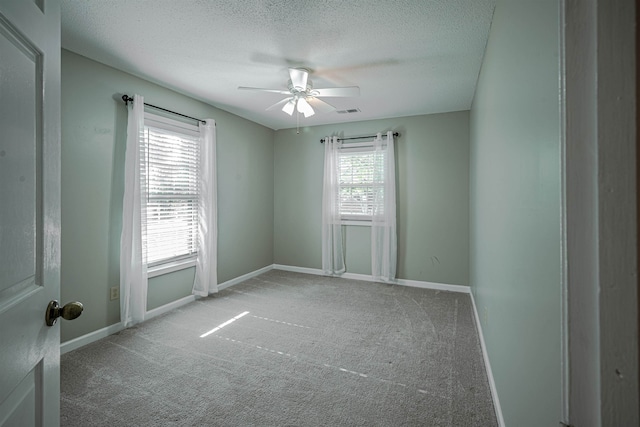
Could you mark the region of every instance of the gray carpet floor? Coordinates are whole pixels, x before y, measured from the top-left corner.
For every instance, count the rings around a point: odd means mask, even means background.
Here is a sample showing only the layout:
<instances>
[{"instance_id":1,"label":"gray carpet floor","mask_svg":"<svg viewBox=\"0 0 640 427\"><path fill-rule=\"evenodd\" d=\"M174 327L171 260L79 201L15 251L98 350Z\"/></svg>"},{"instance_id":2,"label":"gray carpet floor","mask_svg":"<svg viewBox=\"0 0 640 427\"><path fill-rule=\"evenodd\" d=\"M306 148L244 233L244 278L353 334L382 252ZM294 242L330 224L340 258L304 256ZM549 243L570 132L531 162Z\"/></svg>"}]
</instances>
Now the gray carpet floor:
<instances>
[{"instance_id":1,"label":"gray carpet floor","mask_svg":"<svg viewBox=\"0 0 640 427\"><path fill-rule=\"evenodd\" d=\"M220 292L71 352L61 357L61 426L497 426L469 295L273 270Z\"/></svg>"}]
</instances>

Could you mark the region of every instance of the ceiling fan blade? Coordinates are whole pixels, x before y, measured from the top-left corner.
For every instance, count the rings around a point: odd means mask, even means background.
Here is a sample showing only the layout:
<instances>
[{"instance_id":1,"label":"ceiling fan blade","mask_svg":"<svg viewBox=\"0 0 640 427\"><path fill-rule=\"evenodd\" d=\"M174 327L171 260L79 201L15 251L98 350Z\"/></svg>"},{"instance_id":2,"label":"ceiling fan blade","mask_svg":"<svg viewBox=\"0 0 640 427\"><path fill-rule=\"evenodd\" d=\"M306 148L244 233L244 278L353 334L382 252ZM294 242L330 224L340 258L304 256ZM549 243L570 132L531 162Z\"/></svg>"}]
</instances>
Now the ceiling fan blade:
<instances>
[{"instance_id":1,"label":"ceiling fan blade","mask_svg":"<svg viewBox=\"0 0 640 427\"><path fill-rule=\"evenodd\" d=\"M289 73L292 84L293 87L301 91L305 91L307 87L308 73L307 71L303 69L289 68Z\"/></svg>"},{"instance_id":2,"label":"ceiling fan blade","mask_svg":"<svg viewBox=\"0 0 640 427\"><path fill-rule=\"evenodd\" d=\"M247 90L258 91L274 93L289 95L291 94L291 92L287 90L269 89L264 88L246 87L241 87L243 86L237 88L240 90Z\"/></svg>"},{"instance_id":3,"label":"ceiling fan blade","mask_svg":"<svg viewBox=\"0 0 640 427\"><path fill-rule=\"evenodd\" d=\"M314 96L325 97L356 97L360 95L360 88L357 86L351 86L349 87L326 88L320 89L313 89L312 93Z\"/></svg>"},{"instance_id":4,"label":"ceiling fan blade","mask_svg":"<svg viewBox=\"0 0 640 427\"><path fill-rule=\"evenodd\" d=\"M307 102L316 110L321 113L325 113L330 112L335 110L336 108L330 104L318 98L312 97L308 97Z\"/></svg>"},{"instance_id":5,"label":"ceiling fan blade","mask_svg":"<svg viewBox=\"0 0 640 427\"><path fill-rule=\"evenodd\" d=\"M294 98L286 98L266 108L266 111L269 111L278 108L282 106L293 99Z\"/></svg>"},{"instance_id":6,"label":"ceiling fan blade","mask_svg":"<svg viewBox=\"0 0 640 427\"><path fill-rule=\"evenodd\" d=\"M307 118L314 115L316 113L315 112L312 107L307 101L305 98L299 98L297 104L297 110L300 112L304 114L305 118Z\"/></svg>"}]
</instances>

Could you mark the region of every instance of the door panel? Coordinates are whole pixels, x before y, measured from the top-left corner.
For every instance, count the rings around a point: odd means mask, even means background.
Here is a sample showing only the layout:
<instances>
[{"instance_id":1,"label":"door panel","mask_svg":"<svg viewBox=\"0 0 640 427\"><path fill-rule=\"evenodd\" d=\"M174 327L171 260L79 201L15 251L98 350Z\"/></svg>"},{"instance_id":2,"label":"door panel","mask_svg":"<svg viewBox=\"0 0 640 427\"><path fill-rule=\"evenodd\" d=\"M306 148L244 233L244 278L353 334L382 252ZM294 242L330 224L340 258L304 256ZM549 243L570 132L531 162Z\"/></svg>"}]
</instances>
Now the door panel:
<instances>
[{"instance_id":1,"label":"door panel","mask_svg":"<svg viewBox=\"0 0 640 427\"><path fill-rule=\"evenodd\" d=\"M57 0L0 0L0 344L0 426L59 426L59 323L49 328L45 323L45 311L49 300L59 299L60 239L60 31L59 5Z\"/></svg>"},{"instance_id":2,"label":"door panel","mask_svg":"<svg viewBox=\"0 0 640 427\"><path fill-rule=\"evenodd\" d=\"M0 50L2 57L0 64L0 91L2 98L0 105L0 113L3 135L0 144L0 182L4 183L0 189L0 201L11 201L0 205L0 216L2 223L2 253L0 253L0 293L25 283L35 284L36 264L36 201L42 188L37 188L36 159L36 147L41 141L36 140L36 129L41 126L35 112L42 103L35 84L38 80L37 66L41 56L24 39L20 39L16 30L0 18Z\"/></svg>"},{"instance_id":3,"label":"door panel","mask_svg":"<svg viewBox=\"0 0 640 427\"><path fill-rule=\"evenodd\" d=\"M7 426L35 426L38 415L36 403L41 395L41 390L39 383L36 379L37 373L40 369L40 363L37 367L28 373L4 402L0 408L0 412L4 415L5 419L0 419L0 425Z\"/></svg>"}]
</instances>

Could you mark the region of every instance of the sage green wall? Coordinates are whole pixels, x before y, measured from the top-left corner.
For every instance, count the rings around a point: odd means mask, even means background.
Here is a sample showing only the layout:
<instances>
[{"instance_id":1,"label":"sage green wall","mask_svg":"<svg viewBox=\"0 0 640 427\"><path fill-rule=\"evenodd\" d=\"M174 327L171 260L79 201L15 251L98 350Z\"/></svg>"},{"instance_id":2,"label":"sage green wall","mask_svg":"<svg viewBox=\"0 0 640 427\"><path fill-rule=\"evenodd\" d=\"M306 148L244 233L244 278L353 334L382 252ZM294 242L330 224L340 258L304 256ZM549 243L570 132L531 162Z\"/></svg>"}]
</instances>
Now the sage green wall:
<instances>
[{"instance_id":1,"label":"sage green wall","mask_svg":"<svg viewBox=\"0 0 640 427\"><path fill-rule=\"evenodd\" d=\"M554 0L498 0L471 113L471 251L471 286L477 305L490 361L506 425L523 427L557 426L560 420L561 384L561 195L561 154L559 119L558 2Z\"/></svg>"},{"instance_id":2,"label":"sage green wall","mask_svg":"<svg viewBox=\"0 0 640 427\"><path fill-rule=\"evenodd\" d=\"M165 88L67 51L62 50L62 177L61 297L63 301L80 300L86 308L78 321L62 323L62 338L63 342L119 322L119 301L109 301L109 287L119 286L119 248L124 180L123 172L127 114L121 95L138 93L144 96L146 102L169 108L194 117L212 118L216 121L218 194L218 279L219 283L273 264L273 131L269 129ZM194 272L193 268L150 279L149 284L148 309L152 309L190 294Z\"/></svg>"},{"instance_id":3,"label":"sage green wall","mask_svg":"<svg viewBox=\"0 0 640 427\"><path fill-rule=\"evenodd\" d=\"M295 129L278 130L275 135L275 201L274 250L275 264L321 269L321 209L324 145L318 141L328 135L348 136L369 135L389 130L398 131L401 135L396 144L398 223L398 278L441 283L468 285L469 222L469 112L455 112L451 113L388 119L302 128L297 135ZM347 271L351 273L371 274L370 247L370 227L346 226L345 240Z\"/></svg>"}]
</instances>

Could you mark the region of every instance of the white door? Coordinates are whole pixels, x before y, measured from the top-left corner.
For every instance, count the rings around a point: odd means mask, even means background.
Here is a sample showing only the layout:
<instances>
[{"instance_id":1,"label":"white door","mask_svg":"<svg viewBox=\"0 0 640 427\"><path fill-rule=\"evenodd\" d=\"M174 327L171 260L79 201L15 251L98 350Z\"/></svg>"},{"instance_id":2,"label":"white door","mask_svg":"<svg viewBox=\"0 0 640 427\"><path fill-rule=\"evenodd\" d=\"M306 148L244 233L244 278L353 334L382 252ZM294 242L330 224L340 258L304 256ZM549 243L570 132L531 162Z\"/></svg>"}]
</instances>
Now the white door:
<instances>
[{"instance_id":1,"label":"white door","mask_svg":"<svg viewBox=\"0 0 640 427\"><path fill-rule=\"evenodd\" d=\"M49 300L59 299L60 238L60 21L58 0L0 0L0 426L59 426L59 322L51 328L45 325L45 313Z\"/></svg>"}]
</instances>

